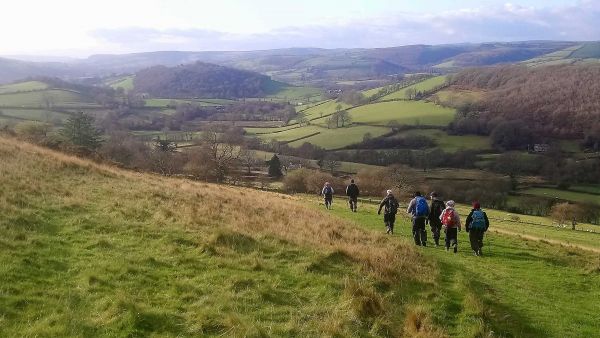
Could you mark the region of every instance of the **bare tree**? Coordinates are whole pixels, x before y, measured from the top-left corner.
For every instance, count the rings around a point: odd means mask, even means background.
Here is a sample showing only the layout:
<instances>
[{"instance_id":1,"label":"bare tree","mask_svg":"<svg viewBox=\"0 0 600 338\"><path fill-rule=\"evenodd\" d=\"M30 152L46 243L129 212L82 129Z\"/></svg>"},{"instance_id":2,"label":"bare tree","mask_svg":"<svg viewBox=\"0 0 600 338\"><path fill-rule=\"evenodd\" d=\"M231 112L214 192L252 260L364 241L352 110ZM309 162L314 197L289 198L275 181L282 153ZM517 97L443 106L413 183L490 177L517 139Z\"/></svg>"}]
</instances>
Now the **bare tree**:
<instances>
[{"instance_id":1,"label":"bare tree","mask_svg":"<svg viewBox=\"0 0 600 338\"><path fill-rule=\"evenodd\" d=\"M244 148L240 150L239 157L240 164L246 169L246 174L250 176L252 168L258 164L259 162L256 156L256 152L252 150L245 148Z\"/></svg>"},{"instance_id":2,"label":"bare tree","mask_svg":"<svg viewBox=\"0 0 600 338\"><path fill-rule=\"evenodd\" d=\"M240 147L230 143L223 142L222 137L218 132L216 128L212 127L205 131L202 136L202 145L201 149L207 153L208 159L211 163L214 177L217 181L222 182L232 167L235 162L239 157L240 153Z\"/></svg>"},{"instance_id":3,"label":"bare tree","mask_svg":"<svg viewBox=\"0 0 600 338\"><path fill-rule=\"evenodd\" d=\"M583 211L581 207L577 205L566 202L564 203L560 203L553 206L550 214L553 219L561 226L567 222L571 222L572 230L576 230L575 229L577 222L581 217L583 213Z\"/></svg>"},{"instance_id":4,"label":"bare tree","mask_svg":"<svg viewBox=\"0 0 600 338\"><path fill-rule=\"evenodd\" d=\"M340 167L341 167L341 162L332 158L325 158L327 159L323 159L322 164L323 167L330 171L331 175L332 174Z\"/></svg>"}]
</instances>

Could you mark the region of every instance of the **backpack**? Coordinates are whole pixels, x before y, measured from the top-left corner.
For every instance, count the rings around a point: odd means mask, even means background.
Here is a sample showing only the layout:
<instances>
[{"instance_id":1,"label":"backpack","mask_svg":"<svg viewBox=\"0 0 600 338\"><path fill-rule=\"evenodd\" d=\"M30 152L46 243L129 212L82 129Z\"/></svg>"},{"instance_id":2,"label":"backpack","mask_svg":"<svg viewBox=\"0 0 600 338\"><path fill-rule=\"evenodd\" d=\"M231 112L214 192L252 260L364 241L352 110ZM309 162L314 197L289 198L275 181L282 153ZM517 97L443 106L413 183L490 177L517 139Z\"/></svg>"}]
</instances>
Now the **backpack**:
<instances>
[{"instance_id":1,"label":"backpack","mask_svg":"<svg viewBox=\"0 0 600 338\"><path fill-rule=\"evenodd\" d=\"M432 219L433 218L439 219L440 215L441 215L445 208L445 205L443 201L437 200L433 200L431 207L431 211L430 215Z\"/></svg>"},{"instance_id":2,"label":"backpack","mask_svg":"<svg viewBox=\"0 0 600 338\"><path fill-rule=\"evenodd\" d=\"M477 230L484 230L486 225L483 211L479 210L474 210L472 214L472 220L470 225L470 229Z\"/></svg>"},{"instance_id":3,"label":"backpack","mask_svg":"<svg viewBox=\"0 0 600 338\"><path fill-rule=\"evenodd\" d=\"M453 227L456 223L456 217L455 212L453 209L450 209L446 210L442 219L442 224L447 227Z\"/></svg>"},{"instance_id":4,"label":"backpack","mask_svg":"<svg viewBox=\"0 0 600 338\"><path fill-rule=\"evenodd\" d=\"M415 212L415 216L418 217L424 217L428 216L429 212L429 207L427 202L425 198L420 196L416 197Z\"/></svg>"},{"instance_id":5,"label":"backpack","mask_svg":"<svg viewBox=\"0 0 600 338\"><path fill-rule=\"evenodd\" d=\"M332 195L333 193L333 192L332 188L328 186L329 187L326 187L323 189L324 195Z\"/></svg>"},{"instance_id":6,"label":"backpack","mask_svg":"<svg viewBox=\"0 0 600 338\"><path fill-rule=\"evenodd\" d=\"M386 207L388 214L393 214L393 215L397 214L399 204L395 198L393 197L389 198L388 198Z\"/></svg>"}]
</instances>

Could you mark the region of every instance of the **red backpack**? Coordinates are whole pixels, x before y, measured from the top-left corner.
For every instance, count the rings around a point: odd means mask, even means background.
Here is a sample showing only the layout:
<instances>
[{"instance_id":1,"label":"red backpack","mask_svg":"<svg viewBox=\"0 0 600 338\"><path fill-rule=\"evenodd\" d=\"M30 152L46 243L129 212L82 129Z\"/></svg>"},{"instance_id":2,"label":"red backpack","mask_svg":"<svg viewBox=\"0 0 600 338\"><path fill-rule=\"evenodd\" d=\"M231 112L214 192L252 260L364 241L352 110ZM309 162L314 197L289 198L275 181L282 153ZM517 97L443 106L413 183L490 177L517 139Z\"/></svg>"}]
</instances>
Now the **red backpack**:
<instances>
[{"instance_id":1,"label":"red backpack","mask_svg":"<svg viewBox=\"0 0 600 338\"><path fill-rule=\"evenodd\" d=\"M446 226L447 227L454 227L456 220L455 211L452 209L446 209L442 218L442 224Z\"/></svg>"}]
</instances>

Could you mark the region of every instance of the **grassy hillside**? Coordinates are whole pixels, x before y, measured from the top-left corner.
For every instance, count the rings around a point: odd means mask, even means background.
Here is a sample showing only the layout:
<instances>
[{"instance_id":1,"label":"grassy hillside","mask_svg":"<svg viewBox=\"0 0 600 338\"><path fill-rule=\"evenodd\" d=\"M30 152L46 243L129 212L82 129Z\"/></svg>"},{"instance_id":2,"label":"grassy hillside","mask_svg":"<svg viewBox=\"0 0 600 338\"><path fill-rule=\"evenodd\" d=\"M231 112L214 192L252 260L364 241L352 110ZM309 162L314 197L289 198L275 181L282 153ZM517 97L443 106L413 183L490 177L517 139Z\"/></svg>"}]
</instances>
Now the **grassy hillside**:
<instances>
[{"instance_id":1,"label":"grassy hillside","mask_svg":"<svg viewBox=\"0 0 600 338\"><path fill-rule=\"evenodd\" d=\"M108 83L106 84L109 86L115 89L120 88L122 88L127 91L135 89L134 88L134 76L128 76L120 78L119 78Z\"/></svg>"},{"instance_id":2,"label":"grassy hillside","mask_svg":"<svg viewBox=\"0 0 600 338\"><path fill-rule=\"evenodd\" d=\"M287 196L120 171L0 137L0 227L4 230L0 245L0 291L0 336L235 336L288 336L357 335L384 336L397 335L406 330L403 318L415 313L408 291L431 280L434 273L430 264L417 265L421 255L411 247L359 229L353 225L304 206ZM432 324L428 322L419 331L434 332ZM416 321L426 318L426 313L419 312Z\"/></svg>"},{"instance_id":3,"label":"grassy hillside","mask_svg":"<svg viewBox=\"0 0 600 338\"><path fill-rule=\"evenodd\" d=\"M414 290L423 296L421 307L431 310L434 319L443 322L444 330L452 337L589 337L597 335L598 306L597 300L600 296L600 263L598 252L582 251L562 246L556 243L578 243L577 239L591 244L595 250L599 250L597 234L532 227L537 235L527 235L528 225L492 220L492 226L484 241L484 258L474 257L470 252L467 235L464 231L459 234L459 253L455 255L440 248L428 248L422 251L425 258L434 260L440 272L432 288ZM362 227L380 233L385 231L381 217L376 215L376 206L362 203L357 214L348 213L341 199L334 206L333 213L345 219L354 221ZM396 225L399 243L405 243L411 237L409 219L400 215ZM463 220L468 209L458 208ZM310 197L305 203L318 207ZM490 216L498 216L492 212Z\"/></svg>"},{"instance_id":4,"label":"grassy hillside","mask_svg":"<svg viewBox=\"0 0 600 338\"><path fill-rule=\"evenodd\" d=\"M56 107L70 107L95 106L92 100L74 91L58 89L51 89L47 90L26 92L0 94L0 107L17 107L38 108L45 107L49 104Z\"/></svg>"},{"instance_id":5,"label":"grassy hillside","mask_svg":"<svg viewBox=\"0 0 600 338\"><path fill-rule=\"evenodd\" d=\"M400 90L382 97L381 100L406 99L406 94L408 90L414 89L421 92L430 90L445 83L446 79L446 76L435 76L437 77L430 78L410 86L404 88Z\"/></svg>"}]
</instances>

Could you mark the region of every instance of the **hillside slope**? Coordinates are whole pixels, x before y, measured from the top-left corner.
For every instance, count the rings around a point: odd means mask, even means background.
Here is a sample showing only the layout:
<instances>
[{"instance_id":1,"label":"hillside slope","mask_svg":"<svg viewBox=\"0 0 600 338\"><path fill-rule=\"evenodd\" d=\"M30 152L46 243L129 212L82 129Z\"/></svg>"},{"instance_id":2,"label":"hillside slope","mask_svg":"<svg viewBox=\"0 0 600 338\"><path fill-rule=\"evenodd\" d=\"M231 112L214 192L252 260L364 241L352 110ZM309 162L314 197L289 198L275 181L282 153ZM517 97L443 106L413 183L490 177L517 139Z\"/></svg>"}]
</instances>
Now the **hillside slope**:
<instances>
[{"instance_id":1,"label":"hillside slope","mask_svg":"<svg viewBox=\"0 0 600 338\"><path fill-rule=\"evenodd\" d=\"M303 206L287 196L123 171L0 137L0 224L3 234L0 244L0 336L183 336L213 335L256 336L272 335L281 336L358 335L387 336L404 331L402 318L410 310L410 299L399 300L403 288L428 283L433 275L432 266L413 264L421 257L413 248L359 229L351 224ZM426 324L419 331L438 332Z\"/></svg>"},{"instance_id":2,"label":"hillside slope","mask_svg":"<svg viewBox=\"0 0 600 338\"><path fill-rule=\"evenodd\" d=\"M145 69L137 72L133 81L135 91L143 93L148 93L154 97L183 98L195 97L210 98L235 98L264 96L272 80L267 76L255 73L207 63L197 62L192 64L173 67L157 66Z\"/></svg>"}]
</instances>

